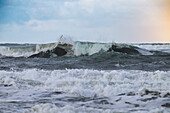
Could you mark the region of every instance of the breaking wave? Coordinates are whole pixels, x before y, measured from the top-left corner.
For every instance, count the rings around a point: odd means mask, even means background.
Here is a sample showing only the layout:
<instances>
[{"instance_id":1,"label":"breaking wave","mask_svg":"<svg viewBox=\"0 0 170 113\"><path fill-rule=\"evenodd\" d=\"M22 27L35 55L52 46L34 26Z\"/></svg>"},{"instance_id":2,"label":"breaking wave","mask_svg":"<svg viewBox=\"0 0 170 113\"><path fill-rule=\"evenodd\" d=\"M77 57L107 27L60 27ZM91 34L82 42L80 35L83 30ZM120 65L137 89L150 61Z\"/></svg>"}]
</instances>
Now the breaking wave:
<instances>
[{"instance_id":1,"label":"breaking wave","mask_svg":"<svg viewBox=\"0 0 170 113\"><path fill-rule=\"evenodd\" d=\"M153 47L154 49L152 50L153 49L146 50L148 49L146 45L132 45L112 43L106 43L88 42L82 42L76 41L78 42L61 41L59 41L55 43L43 44L0 44L0 54L1 56L14 57L45 57L45 58L61 56L75 56L88 55L92 55L96 53L98 53L102 51L109 52L114 51L112 52L116 52L134 55L136 54L141 55L153 55L156 53L162 53L158 50L160 49L155 49L155 44L154 46L149 45L149 48ZM163 52L168 52L170 47L170 45L162 45L166 47L166 50L162 51ZM159 46L163 47L160 45L159 45Z\"/></svg>"}]
</instances>

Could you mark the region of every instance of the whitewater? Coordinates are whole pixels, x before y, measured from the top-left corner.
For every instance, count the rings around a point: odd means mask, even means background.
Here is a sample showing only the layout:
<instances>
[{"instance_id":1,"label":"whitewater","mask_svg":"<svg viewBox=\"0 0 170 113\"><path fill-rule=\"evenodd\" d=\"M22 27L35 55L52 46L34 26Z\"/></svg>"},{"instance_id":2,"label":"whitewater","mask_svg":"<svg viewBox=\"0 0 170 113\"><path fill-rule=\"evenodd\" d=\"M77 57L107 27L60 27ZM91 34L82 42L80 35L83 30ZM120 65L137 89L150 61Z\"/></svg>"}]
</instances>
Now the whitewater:
<instances>
[{"instance_id":1,"label":"whitewater","mask_svg":"<svg viewBox=\"0 0 170 113\"><path fill-rule=\"evenodd\" d=\"M109 43L87 42L59 41L55 43L41 44L0 44L0 113L169 113L170 111L170 43L162 44L156 43L148 44L131 44Z\"/></svg>"}]
</instances>

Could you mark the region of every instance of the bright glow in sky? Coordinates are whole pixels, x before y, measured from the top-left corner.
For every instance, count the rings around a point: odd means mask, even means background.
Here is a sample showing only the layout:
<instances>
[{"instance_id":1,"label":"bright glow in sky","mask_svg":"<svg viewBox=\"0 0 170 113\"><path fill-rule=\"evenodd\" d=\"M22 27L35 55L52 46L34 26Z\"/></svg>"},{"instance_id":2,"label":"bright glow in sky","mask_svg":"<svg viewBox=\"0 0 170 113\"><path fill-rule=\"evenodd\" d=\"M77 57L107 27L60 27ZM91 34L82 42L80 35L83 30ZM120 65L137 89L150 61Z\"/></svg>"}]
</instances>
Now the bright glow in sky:
<instances>
[{"instance_id":1,"label":"bright glow in sky","mask_svg":"<svg viewBox=\"0 0 170 113\"><path fill-rule=\"evenodd\" d=\"M62 35L66 35L72 37L73 40L93 41L108 42L140 42L170 42L170 4L169 0L0 0L0 43L4 42L37 43L41 43L56 42L58 38Z\"/></svg>"}]
</instances>

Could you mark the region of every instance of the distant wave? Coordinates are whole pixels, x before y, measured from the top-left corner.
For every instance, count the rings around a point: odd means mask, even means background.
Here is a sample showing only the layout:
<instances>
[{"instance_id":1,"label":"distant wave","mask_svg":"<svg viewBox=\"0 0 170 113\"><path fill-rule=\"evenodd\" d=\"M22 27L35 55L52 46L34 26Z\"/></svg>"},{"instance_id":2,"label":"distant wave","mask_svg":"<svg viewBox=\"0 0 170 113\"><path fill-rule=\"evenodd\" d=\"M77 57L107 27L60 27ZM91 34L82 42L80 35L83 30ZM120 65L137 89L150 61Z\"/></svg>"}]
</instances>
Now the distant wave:
<instances>
[{"instance_id":1,"label":"distant wave","mask_svg":"<svg viewBox=\"0 0 170 113\"><path fill-rule=\"evenodd\" d=\"M47 44L0 44L0 53L2 56L15 57L28 57L34 54L44 51L44 52L48 50L50 50L56 47L57 45L57 43L51 43Z\"/></svg>"},{"instance_id":2,"label":"distant wave","mask_svg":"<svg viewBox=\"0 0 170 113\"><path fill-rule=\"evenodd\" d=\"M134 44L134 46L136 46L140 48L143 48L149 50L155 50L159 51L166 52L170 53L170 43L143 43L139 44Z\"/></svg>"},{"instance_id":3,"label":"distant wave","mask_svg":"<svg viewBox=\"0 0 170 113\"><path fill-rule=\"evenodd\" d=\"M92 55L98 53L102 51L109 52L116 52L125 54L136 55L153 55L156 53L162 53L157 51L159 50L157 49L151 49L147 50L145 46L147 46L148 48L148 45L133 45L113 43L107 43L89 42L78 42L80 41L75 42L63 41L58 41L60 42L45 44L0 44L0 54L1 56L14 57L46 57L44 58L63 56L87 56ZM149 45L150 48L153 46L162 46L160 47L164 46L166 47L166 51L161 50L163 51L161 52L169 52L170 48L170 45L161 45L163 46L156 44L158 45ZM143 48L139 48L143 46L144 46Z\"/></svg>"}]
</instances>

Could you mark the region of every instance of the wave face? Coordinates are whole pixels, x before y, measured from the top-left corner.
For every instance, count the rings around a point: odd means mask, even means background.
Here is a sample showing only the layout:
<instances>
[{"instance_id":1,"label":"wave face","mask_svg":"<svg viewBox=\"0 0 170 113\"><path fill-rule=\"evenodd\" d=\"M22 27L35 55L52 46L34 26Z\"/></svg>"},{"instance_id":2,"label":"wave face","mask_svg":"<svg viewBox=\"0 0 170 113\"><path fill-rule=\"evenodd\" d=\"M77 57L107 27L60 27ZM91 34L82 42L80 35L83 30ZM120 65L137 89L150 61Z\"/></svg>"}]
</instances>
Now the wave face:
<instances>
[{"instance_id":1,"label":"wave face","mask_svg":"<svg viewBox=\"0 0 170 113\"><path fill-rule=\"evenodd\" d=\"M110 113L115 112L145 112L162 111L169 112L168 106L170 95L169 91L170 71L165 72L163 71L157 71L151 72L136 70L137 71L131 70L128 71L124 70L114 70L110 71L102 70L103 71L95 70L87 70L82 69L66 70L55 70L51 71L32 69L27 70L19 71L0 71L0 86L1 90L0 103L0 112L4 112L6 110L11 110L11 112L16 112L23 111L26 113L42 113L67 112L97 112L106 112L106 111Z\"/></svg>"},{"instance_id":2,"label":"wave face","mask_svg":"<svg viewBox=\"0 0 170 113\"><path fill-rule=\"evenodd\" d=\"M58 43L42 44L0 44L0 55L10 57L48 57L67 56L75 56L88 55L92 55L98 53L102 51L112 51L121 53L130 54L135 55L133 54L149 55L153 55L158 52L153 52L155 51L159 51L160 54L161 52L168 53L170 50L170 45L168 44L162 45L164 44L158 45L152 45L154 44L149 45L143 44L144 45L139 44L137 45L131 44L132 45L123 44L109 43L105 43L81 42L70 42L72 43L66 42L56 42Z\"/></svg>"}]
</instances>

